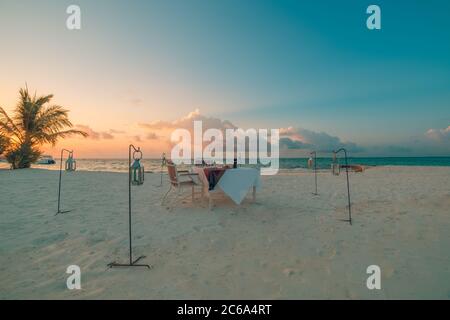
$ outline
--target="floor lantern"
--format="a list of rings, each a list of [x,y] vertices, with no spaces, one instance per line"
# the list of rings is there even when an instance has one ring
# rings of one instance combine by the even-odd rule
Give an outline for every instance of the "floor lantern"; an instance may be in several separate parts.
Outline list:
[[[144,168],[140,162],[142,158],[142,153],[139,147],[137,149],[134,145],[130,144],[129,147],[129,160],[128,189],[129,211],[128,213],[129,233],[129,263],[120,263],[112,262],[108,264],[108,267],[146,267],[150,269],[152,267],[147,264],[138,264],[137,262],[146,257],[144,256],[139,256],[137,259],[133,260],[132,249],[132,231],[131,208],[132,203],[131,194],[132,185],[139,186],[144,183]],[[133,157],[134,162],[132,163],[130,162]]]
[[[340,166],[337,159],[336,153],[333,150],[333,157],[331,167],[333,176],[334,175],[339,175],[340,173]]]
[[[344,221],[348,221],[350,225],[352,225],[351,206],[350,193],[349,180],[348,169],[348,165],[347,152],[345,148],[342,148],[336,151],[333,151],[333,162],[332,166],[333,170],[333,174],[335,174],[335,170],[336,164],[339,168],[337,174],[338,176],[340,171],[340,167],[337,161],[337,154],[342,151],[343,153],[344,151],[345,159],[346,177],[347,181],[348,201],[348,220],[344,220]]]
[[[317,184],[317,164],[316,151],[313,151],[309,154],[312,156],[314,156],[314,159],[310,158],[308,161],[308,166],[311,167],[313,166],[310,164],[312,161],[314,165],[315,181],[315,192],[313,192],[314,195],[318,195]],[[311,162],[310,161],[311,159]]]
[[[167,162],[165,153],[163,153],[162,156],[161,161],[160,178],[160,185],[157,187],[161,187],[163,184],[163,172],[165,165],[166,167]]]
[[[72,211],[70,210],[61,210],[60,206],[61,202],[61,193],[62,177],[62,173],[63,153],[66,152],[68,153],[68,158],[66,161],[65,166],[65,170],[68,171],[75,171],[76,169],[76,162],[73,158],[73,150],[62,149],[61,151],[60,162],[59,177],[58,198],[58,204],[57,211],[56,215],[66,213]]]

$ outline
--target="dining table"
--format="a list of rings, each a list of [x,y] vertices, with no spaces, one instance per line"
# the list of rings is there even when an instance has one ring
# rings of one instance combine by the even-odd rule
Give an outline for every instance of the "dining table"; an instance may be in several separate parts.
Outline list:
[[[195,167],[191,170],[195,173],[197,173],[200,180],[204,184],[204,189],[209,191],[221,189],[232,201],[238,205],[242,203],[242,202],[251,189],[253,192],[253,201],[256,197],[256,191],[260,190],[261,186],[260,170],[255,168],[243,167],[232,168],[222,167]]]

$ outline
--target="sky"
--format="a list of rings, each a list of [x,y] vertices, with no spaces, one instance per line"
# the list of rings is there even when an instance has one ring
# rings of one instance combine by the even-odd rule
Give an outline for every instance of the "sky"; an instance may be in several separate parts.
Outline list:
[[[63,139],[55,148],[44,146],[45,152],[56,155],[60,147],[75,148],[80,158],[126,158],[128,143],[140,144],[149,158],[170,151],[170,131],[196,119],[212,125],[222,126],[227,123],[243,128],[279,128],[283,134],[282,155],[301,156],[313,149],[325,152],[339,146],[347,147],[355,156],[450,156],[450,2],[446,0],[386,1],[345,0],[341,1],[197,0],[162,1],[86,0],[28,0],[0,0],[0,106],[11,112],[17,102],[19,88],[25,86],[39,94],[54,93],[54,103],[68,107],[72,123],[91,134],[88,138]],[[67,8],[72,3],[81,8],[81,30],[66,29]],[[381,30],[368,30],[366,7],[376,3],[381,9]]]

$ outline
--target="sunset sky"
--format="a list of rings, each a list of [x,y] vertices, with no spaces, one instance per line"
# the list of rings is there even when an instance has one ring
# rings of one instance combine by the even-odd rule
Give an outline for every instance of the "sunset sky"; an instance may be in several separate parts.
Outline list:
[[[382,30],[369,31],[366,27],[366,9],[373,1],[310,1],[226,0],[142,1],[108,0],[48,1],[0,0],[0,105],[10,112],[17,102],[19,88],[25,85],[39,94],[54,93],[54,103],[69,108],[71,122],[89,133],[91,137],[64,140],[54,149],[45,150],[56,156],[58,147],[74,148],[80,158],[119,158],[127,156],[127,144],[131,141],[145,149],[145,157],[156,157],[170,148],[167,139],[174,128],[187,126],[192,119],[200,119],[212,126],[223,126],[225,120],[241,128],[281,128],[285,134],[284,155],[303,155],[311,148],[325,151],[338,146],[347,146],[355,156],[407,156],[450,155],[450,1],[375,1],[382,9]],[[82,29],[71,31],[66,28],[66,8],[72,4],[80,5]]]

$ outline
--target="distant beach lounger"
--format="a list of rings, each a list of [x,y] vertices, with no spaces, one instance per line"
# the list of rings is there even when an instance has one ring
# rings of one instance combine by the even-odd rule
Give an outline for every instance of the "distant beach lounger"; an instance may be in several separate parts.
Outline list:
[[[341,165],[340,167],[345,169],[346,168],[350,169],[351,171],[358,172],[363,172],[365,168],[363,167],[365,166],[359,165]]]

